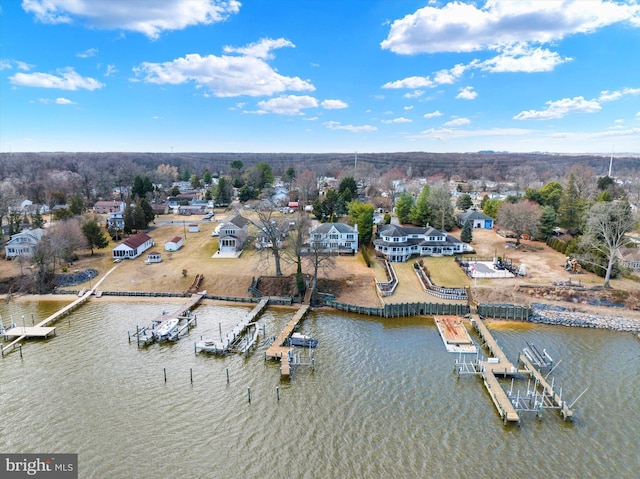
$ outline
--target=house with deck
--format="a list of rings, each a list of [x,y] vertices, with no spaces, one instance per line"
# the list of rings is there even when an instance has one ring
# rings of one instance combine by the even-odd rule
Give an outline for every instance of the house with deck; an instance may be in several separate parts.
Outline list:
[[[353,227],[342,223],[333,223],[329,222],[310,228],[310,249],[317,250],[332,251],[338,253],[354,253],[358,251],[358,233],[357,224]]]
[[[112,255],[114,259],[132,259],[137,257],[149,249],[154,245],[153,239],[144,233],[139,233],[132,236],[121,243],[112,250]]]
[[[443,231],[438,230],[430,226],[424,227],[417,227],[393,225],[386,225],[379,229],[374,244],[376,252],[382,255],[391,262],[407,262],[412,255],[425,256],[449,256],[466,251],[463,242]]]

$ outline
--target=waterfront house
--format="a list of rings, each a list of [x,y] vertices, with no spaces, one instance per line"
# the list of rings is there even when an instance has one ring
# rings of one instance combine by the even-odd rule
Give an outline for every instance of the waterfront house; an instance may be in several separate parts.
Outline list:
[[[475,210],[469,210],[465,212],[457,215],[457,222],[460,227],[463,227],[466,221],[471,221],[472,228],[492,229],[494,224],[494,219],[487,215],[479,211]]]
[[[429,226],[425,227],[405,227],[397,225],[386,225],[378,230],[377,237],[374,241],[375,250],[391,262],[406,262],[414,255],[424,256],[443,255],[448,256],[464,252],[464,244],[456,238],[449,235],[445,231],[441,231]]]
[[[218,252],[219,254],[238,255],[242,252],[242,247],[248,236],[249,228],[249,221],[245,218],[238,214],[221,224],[219,231],[219,243]]]
[[[139,233],[132,236],[121,243],[112,250],[112,255],[114,259],[132,259],[139,256],[154,245],[153,239],[144,233]]]
[[[29,229],[13,235],[5,246],[5,259],[12,259],[18,256],[32,257],[36,248],[38,243],[45,234],[47,232],[43,229],[40,228],[36,229]]]
[[[314,227],[310,228],[310,248],[315,250],[319,249],[337,252],[343,252],[354,253],[358,251],[358,235],[357,224],[353,227],[345,224],[327,222]]]
[[[169,251],[173,252],[179,250],[183,245],[182,238],[178,236],[175,236],[165,243],[164,248],[165,246],[165,251]]]

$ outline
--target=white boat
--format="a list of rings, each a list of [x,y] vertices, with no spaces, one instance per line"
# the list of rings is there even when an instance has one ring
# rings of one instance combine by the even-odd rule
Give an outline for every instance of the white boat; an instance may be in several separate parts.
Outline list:
[[[172,318],[163,322],[154,332],[155,335],[159,340],[166,339],[178,330],[179,318]]]
[[[298,333],[293,333],[289,339],[289,343],[291,346],[314,347],[318,346],[318,340],[302,334]]]

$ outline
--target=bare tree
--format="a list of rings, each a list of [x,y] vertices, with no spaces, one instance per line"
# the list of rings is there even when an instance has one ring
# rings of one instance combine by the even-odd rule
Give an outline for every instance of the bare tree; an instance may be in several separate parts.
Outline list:
[[[3,218],[7,218],[9,221],[9,210],[13,207],[17,206],[18,195],[14,186],[7,180],[0,182],[0,228],[3,223]]]
[[[505,202],[500,205],[498,212],[498,224],[503,227],[513,232],[516,236],[516,245],[519,245],[522,234],[527,233],[533,235],[537,234],[542,216],[542,209],[538,204],[528,200],[521,200],[515,203]]]
[[[283,220],[274,218],[274,213],[276,209],[275,205],[269,200],[263,200],[261,207],[257,209],[256,213],[257,217],[257,221],[249,220],[259,231],[256,243],[256,248],[260,251],[263,258],[268,258],[273,257],[275,266],[275,276],[282,276],[281,263],[281,253],[284,246],[283,239]]]
[[[586,258],[586,260],[601,267],[593,257],[602,256],[607,260],[604,287],[610,289],[610,281],[613,268],[617,260],[620,249],[627,241],[626,234],[633,230],[635,222],[629,203],[624,202],[597,202],[590,209],[587,215],[587,232],[582,238],[581,244],[592,254],[592,258]]]
[[[448,185],[444,183],[440,183],[430,188],[427,200],[428,205],[431,212],[432,222],[439,220],[440,225],[439,226],[442,231],[445,231],[453,227],[454,221],[454,208],[451,199],[451,194]]]
[[[294,186],[298,189],[299,193],[300,204],[305,205],[309,204],[314,200],[317,195],[317,178],[315,172],[305,168],[297,177],[294,182]]]
[[[317,285],[319,270],[325,271],[331,268],[335,265],[335,257],[333,253],[325,248],[321,242],[315,242],[311,237],[309,245],[309,254],[307,257],[307,262],[313,271],[313,278],[311,287],[312,293],[314,296],[317,291]]]
[[[54,223],[49,229],[47,236],[49,240],[54,257],[66,262],[71,263],[76,255],[76,251],[87,248],[87,241],[82,229],[79,218],[72,218],[67,220]]]

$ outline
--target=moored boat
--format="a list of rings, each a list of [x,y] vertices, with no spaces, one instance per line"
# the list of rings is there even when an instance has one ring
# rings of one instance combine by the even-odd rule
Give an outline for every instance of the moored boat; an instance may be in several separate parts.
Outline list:
[[[314,347],[318,346],[318,340],[302,334],[300,333],[293,333],[289,339],[289,343],[291,346]]]
[[[166,339],[176,332],[178,328],[179,320],[178,318],[171,318],[162,323],[154,332],[155,336],[160,340]]]

